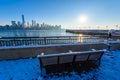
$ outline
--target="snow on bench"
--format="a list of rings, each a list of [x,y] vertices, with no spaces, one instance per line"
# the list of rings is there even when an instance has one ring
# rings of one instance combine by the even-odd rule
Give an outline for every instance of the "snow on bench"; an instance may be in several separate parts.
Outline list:
[[[47,66],[57,65],[61,64],[65,64],[69,63],[73,64],[78,62],[91,61],[98,61],[100,65],[100,61],[102,54],[103,56],[104,50],[93,50],[91,51],[78,52],[74,52],[70,51],[66,53],[60,53],[54,54],[50,54],[44,55],[42,52],[42,55],[39,55],[37,56],[40,62],[41,72],[43,67],[44,68]],[[42,75],[42,72],[41,73]]]

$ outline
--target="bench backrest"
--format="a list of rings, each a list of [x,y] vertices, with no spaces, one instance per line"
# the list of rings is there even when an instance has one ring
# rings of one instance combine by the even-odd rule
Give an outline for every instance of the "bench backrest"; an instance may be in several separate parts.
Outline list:
[[[57,64],[57,61],[58,57],[56,56],[52,56],[54,57],[45,57],[41,58],[42,67],[43,66],[52,65]]]
[[[59,64],[68,63],[72,62],[74,57],[74,55],[66,55],[64,56],[59,56]]]
[[[84,53],[86,54],[77,54],[75,60],[75,62],[82,61],[86,61],[88,59],[89,53]]]
[[[102,55],[104,52],[105,51],[99,50],[97,51],[92,51],[78,52],[63,53],[62,53],[46,55],[39,55],[38,57],[40,61],[40,64],[42,64],[42,66],[52,65],[56,64],[71,63],[74,61],[76,62],[79,61],[96,60],[100,59]]]
[[[105,51],[99,51],[95,52],[91,52],[89,57],[88,60],[96,60],[100,59],[104,52]]]

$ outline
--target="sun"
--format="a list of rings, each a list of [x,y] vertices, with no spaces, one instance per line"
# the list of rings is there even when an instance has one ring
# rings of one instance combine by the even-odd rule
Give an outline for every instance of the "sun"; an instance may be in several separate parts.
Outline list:
[[[87,16],[85,15],[80,15],[78,19],[79,23],[86,23],[87,21]]]

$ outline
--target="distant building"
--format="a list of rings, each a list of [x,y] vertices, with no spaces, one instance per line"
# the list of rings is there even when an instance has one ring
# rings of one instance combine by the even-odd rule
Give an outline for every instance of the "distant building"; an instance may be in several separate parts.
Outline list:
[[[36,25],[36,21],[32,20],[32,27],[35,27]]]
[[[39,23],[37,23],[36,26],[39,27]]]
[[[12,26],[16,27],[17,26],[16,21],[11,21]]]
[[[119,27],[120,26],[116,25],[116,29],[119,29]]]
[[[28,21],[27,23],[27,27],[30,27],[30,25]]]
[[[45,24],[44,21],[41,25],[41,27],[45,27]]]
[[[21,27],[21,24],[19,20],[17,23],[18,28],[19,27]]]
[[[22,15],[22,27],[25,28],[25,22],[24,15]]]

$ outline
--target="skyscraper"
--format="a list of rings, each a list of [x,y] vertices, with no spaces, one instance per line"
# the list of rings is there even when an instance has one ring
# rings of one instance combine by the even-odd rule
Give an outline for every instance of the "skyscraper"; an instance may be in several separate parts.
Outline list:
[[[35,27],[37,25],[35,20],[32,20],[32,27]]]
[[[24,15],[22,13],[22,27],[25,28],[25,24]]]
[[[17,26],[16,21],[11,21],[12,26],[16,27]]]

